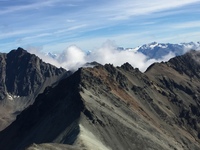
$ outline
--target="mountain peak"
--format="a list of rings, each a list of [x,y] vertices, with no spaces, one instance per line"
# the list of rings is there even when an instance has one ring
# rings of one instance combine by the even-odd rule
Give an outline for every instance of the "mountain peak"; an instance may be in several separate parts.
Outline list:
[[[193,49],[194,50],[198,50],[200,47],[200,43],[196,42],[182,43],[178,44],[162,43],[153,42],[149,44],[145,44],[143,45],[138,47],[137,50],[145,55],[149,57],[149,59],[160,59],[164,56],[165,56],[171,52],[177,56],[183,55],[184,53]]]
[[[37,97],[35,102],[30,107],[23,111],[11,125],[2,132],[0,132],[0,147],[5,147],[5,150],[18,149],[23,149],[33,143],[45,143],[49,142],[69,144],[75,146],[80,146],[85,149],[93,149],[96,144],[103,149],[153,149],[157,150],[162,149],[199,149],[199,140],[200,134],[199,125],[200,113],[199,109],[200,99],[199,101],[200,93],[199,88],[200,78],[191,79],[191,76],[180,72],[177,69],[184,65],[187,60],[192,62],[191,53],[196,56],[196,52],[194,51],[183,56],[179,56],[165,63],[157,63],[144,73],[131,70],[135,70],[128,62],[119,67],[115,67],[111,64],[102,65],[98,65],[92,68],[91,67],[81,68],[73,74],[60,82],[54,87],[48,88],[41,94]],[[187,65],[185,69],[194,73],[198,71]]]
[[[11,51],[10,53],[14,53],[23,54],[27,54],[28,52],[22,48],[20,47],[19,47],[16,49]]]
[[[27,51],[23,49],[24,48],[19,47],[18,46],[17,51]]]
[[[12,61],[16,60],[14,61],[20,61],[19,57],[20,58],[25,58],[25,56],[27,60],[28,59],[31,57],[36,57],[34,58],[38,57],[33,54],[28,53],[27,51],[20,47],[16,48],[18,49],[11,50],[9,53],[5,54],[7,55],[7,59],[14,60]],[[24,62],[24,66],[26,63],[27,62]],[[14,65],[16,65],[15,63]]]
[[[171,58],[168,63],[175,69],[178,71],[180,72],[178,73],[184,74],[182,73],[186,74],[191,77],[200,77],[199,75],[200,71],[200,52],[198,51],[192,50],[188,52],[183,55],[175,57],[176,58]]]
[[[0,54],[0,102],[1,100],[0,107],[1,110],[7,109],[8,113],[4,114],[4,113],[0,114],[0,130],[10,122],[4,115],[9,116],[14,116],[18,113],[34,102],[35,97],[45,89],[45,87],[49,86],[57,82],[64,76],[68,74],[64,69],[53,66],[42,61],[40,58],[33,54],[28,53],[27,51],[22,48],[17,48],[19,49],[13,50],[6,54]],[[3,105],[1,105],[3,103],[6,103]]]
[[[129,71],[134,70],[134,69],[131,64],[130,64],[127,62],[125,63],[122,65],[121,64],[121,68],[122,68],[127,71]]]
[[[111,64],[100,65],[96,62],[90,63],[93,67],[84,67],[80,68],[71,75],[63,79],[59,78],[63,71],[44,63],[38,58],[30,54],[32,58],[26,57],[17,57],[17,59],[7,55],[2,55],[1,64],[4,65],[0,70],[4,72],[1,75],[0,90],[3,89],[1,86],[5,84],[5,90],[11,97],[21,89],[20,85],[22,85],[22,90],[26,92],[30,87],[35,94],[31,95],[20,95],[19,99],[7,100],[9,104],[12,102],[17,106],[23,104],[27,99],[19,103],[19,101],[22,96],[35,99],[29,107],[21,112],[13,123],[0,133],[0,147],[5,150],[20,149],[24,149],[34,142],[43,147],[48,146],[45,144],[40,144],[52,142],[61,144],[47,144],[53,148],[62,147],[66,144],[72,145],[72,149],[78,147],[86,149],[94,149],[95,145],[103,149],[153,149],[157,150],[164,149],[200,149],[200,113],[199,109],[200,103],[200,52],[196,51],[191,51],[183,55],[172,58],[167,62],[155,63],[149,67],[145,73],[140,72],[137,68],[133,68],[129,63],[125,63],[119,67],[116,67]],[[56,78],[61,82],[50,87],[46,85]],[[44,92],[38,95],[43,86],[47,87]],[[156,47],[165,46],[159,43]],[[1,111],[7,110],[0,107]],[[33,64],[27,66],[25,64]],[[168,44],[169,48],[172,45]],[[14,114],[19,113],[15,111]],[[32,145],[36,147],[39,145]]]
[[[148,45],[157,45],[158,43],[154,41],[155,42],[152,42]]]

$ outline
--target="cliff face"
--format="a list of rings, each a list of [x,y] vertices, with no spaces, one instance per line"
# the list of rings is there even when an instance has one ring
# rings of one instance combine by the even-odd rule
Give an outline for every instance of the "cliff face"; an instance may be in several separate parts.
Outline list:
[[[71,76],[63,80],[61,80],[59,84],[53,88],[51,87],[46,88],[44,92],[38,96],[33,104],[23,111],[11,125],[1,132],[1,136],[0,139],[3,140],[0,144],[2,149],[23,149],[34,142],[36,143],[51,142],[57,142],[64,143],[73,144],[79,132],[79,128],[78,124],[80,116],[81,110],[83,110],[83,103],[80,96],[78,92],[78,83],[80,82],[79,75],[79,71]],[[13,139],[11,143],[9,139]]]
[[[29,53],[21,48],[16,49],[18,50],[13,50],[7,54],[1,54],[1,67],[0,65],[1,71],[1,77],[2,83],[1,81],[2,86],[0,87],[5,90],[0,92],[3,93],[8,93],[11,95],[24,96],[28,96],[40,90],[41,86],[43,85],[46,80],[48,80],[52,83],[56,81],[56,77],[62,76],[62,75],[67,72],[63,69],[61,67],[60,69],[53,66],[49,64],[45,63],[35,55]],[[6,98],[7,94],[1,96],[1,100],[5,98]],[[49,78],[55,78],[52,82]]]
[[[138,149],[153,149],[157,150],[186,149],[200,149],[200,122],[199,124],[200,116],[199,108],[200,100],[200,88],[199,69],[200,65],[198,60],[200,56],[198,52],[193,51],[182,56],[176,57],[165,63],[156,63],[149,67],[145,73],[140,72],[139,70],[126,63],[120,67],[115,67],[111,64],[103,65],[99,64],[92,68],[81,68],[72,75],[67,78],[60,81],[57,86],[45,88],[47,89],[36,98],[35,102],[20,114],[12,124],[0,133],[0,148],[6,150],[23,149],[30,146],[28,149],[53,149],[57,148],[70,149],[113,149],[117,150]],[[42,143],[50,143],[48,144],[40,144]],[[37,143],[31,146],[32,143]]]
[[[0,129],[4,128],[7,124],[13,120],[17,114],[29,105],[33,103],[38,94],[42,92],[46,87],[51,85],[66,75],[67,77],[70,73],[61,68],[59,69],[49,64],[45,63],[35,55],[29,53],[21,48],[16,49],[18,50],[13,50],[7,54],[0,54],[0,107],[1,111],[0,120]],[[10,121],[10,118],[14,118],[12,119]]]

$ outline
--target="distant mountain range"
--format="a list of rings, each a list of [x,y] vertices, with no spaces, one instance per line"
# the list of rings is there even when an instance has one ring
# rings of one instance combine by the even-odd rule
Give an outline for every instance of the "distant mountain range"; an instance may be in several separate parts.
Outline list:
[[[2,99],[0,105],[1,114],[13,113],[18,117],[6,128],[0,132],[0,150],[49,150],[53,149],[72,150],[89,150],[93,149],[104,150],[147,150],[151,149],[156,150],[200,150],[200,84],[200,52],[192,50],[183,55],[174,57],[167,62],[157,63],[152,64],[144,73],[132,67],[128,62],[116,68],[111,64],[102,65],[98,63],[94,62],[95,66],[80,68],[73,73],[67,72],[61,68],[59,69],[49,64],[44,63],[36,56],[28,53],[24,50],[19,48],[7,54],[0,54],[0,74]],[[26,105],[26,109],[16,112],[15,108],[19,107],[31,99],[31,105]],[[12,107],[5,107],[5,103],[14,102]],[[8,115],[0,118],[1,120],[10,119]],[[23,96],[27,99],[21,101]],[[20,103],[17,102],[19,98]]]
[[[163,43],[151,42],[153,43],[146,44],[133,48],[131,48],[117,47],[117,50],[122,51],[127,51],[140,52],[147,56],[149,60],[150,59],[163,59],[161,58],[167,55],[167,54],[172,53],[175,55],[173,56],[178,56],[182,55],[187,52],[191,50],[200,50],[200,42],[193,42],[185,43],[175,44],[167,43]],[[64,61],[62,56],[59,57],[59,56],[60,55],[49,52],[46,55],[50,57],[59,61],[59,62],[63,62]],[[88,50],[87,55],[90,55],[91,52],[90,53]]]
[[[200,42],[194,43],[195,42],[185,43],[175,44],[165,43],[167,44],[161,43],[153,42],[149,44],[145,44],[141,46],[139,46],[133,49],[135,51],[141,52],[142,53],[150,58],[159,59],[171,52],[175,54],[175,56],[183,55],[185,53],[190,50],[200,50]]]

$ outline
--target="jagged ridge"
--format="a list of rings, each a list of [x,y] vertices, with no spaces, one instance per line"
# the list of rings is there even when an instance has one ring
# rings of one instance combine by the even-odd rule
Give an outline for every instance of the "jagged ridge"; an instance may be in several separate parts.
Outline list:
[[[6,129],[0,133],[0,147],[6,149],[22,149],[33,143],[46,143],[53,142],[73,145],[81,149],[91,149],[95,146],[101,149],[169,149],[200,149],[199,136],[200,132],[199,123],[199,113],[198,109],[200,102],[200,89],[199,91],[200,82],[199,77],[195,75],[192,77],[187,73],[198,74],[199,63],[197,63],[193,66],[185,66],[188,61],[194,61],[193,57],[199,58],[199,52],[193,52],[182,56],[174,58],[165,63],[157,63],[149,67],[147,71],[143,73],[126,63],[120,67],[115,67],[110,64],[104,65],[99,65],[92,68],[82,68],[69,77],[63,80],[55,87],[46,89],[44,93],[39,95],[34,104],[20,114],[15,122]],[[188,69],[186,72],[185,67]],[[184,67],[178,67],[179,65]]]

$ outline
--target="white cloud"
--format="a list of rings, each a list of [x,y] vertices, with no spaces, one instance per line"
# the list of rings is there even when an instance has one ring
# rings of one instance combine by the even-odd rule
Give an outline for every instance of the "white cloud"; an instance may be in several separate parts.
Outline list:
[[[123,50],[123,51],[118,50],[113,41],[107,41],[99,48],[94,51],[93,51],[88,55],[82,50],[76,46],[74,45],[70,46],[63,51],[56,60],[51,58],[47,58],[47,56],[42,56],[45,54],[40,52],[40,50],[32,48],[30,49],[29,47],[29,51],[36,54],[38,56],[43,59],[43,61],[50,63],[58,67],[62,67],[68,70],[76,71],[79,67],[81,67],[86,63],[95,61],[99,63],[104,65],[109,63],[114,65],[115,66],[120,66],[125,63],[127,62],[133,66],[133,67],[138,68],[142,71],[144,72],[147,68],[149,66],[153,63],[156,62],[167,61],[171,58],[175,56],[174,53],[170,53],[165,56],[161,59],[158,60],[154,59],[149,59],[143,54],[138,52],[128,51]]]
[[[143,70],[144,66],[144,62],[145,62],[147,57],[141,53],[139,53],[128,51],[121,51],[117,50],[115,45],[112,42],[108,41],[105,43],[104,43],[102,47],[95,51],[91,53],[88,57],[89,62],[94,61],[96,61],[102,64],[110,63],[116,66],[119,66],[127,62],[129,62],[132,66],[137,67]]]
[[[80,29],[85,27],[88,25],[84,24],[81,24],[83,25],[78,25],[70,27],[69,28],[56,31],[55,34],[57,34],[67,32],[74,30]]]
[[[156,62],[165,62],[172,58],[176,56],[173,52],[169,52],[168,54],[164,56],[160,59],[152,59],[154,58],[150,59],[145,59],[147,60],[143,63],[143,67],[141,69],[140,67],[141,71],[145,71],[150,65]]]
[[[123,1],[118,1],[111,7],[108,5],[103,7],[95,8],[96,9],[100,12],[104,12],[103,14],[108,17],[109,16],[111,20],[123,20],[128,19],[133,16],[143,15],[148,14],[148,15],[152,13],[164,11],[166,10],[184,6],[190,4],[195,3],[200,1],[198,0],[181,0],[183,1],[177,0],[161,0],[163,1],[157,0],[153,0],[149,2],[148,2],[144,0],[135,0],[134,2],[130,0],[127,0]]]
[[[23,5],[21,4],[22,5],[8,7],[5,9],[0,10],[0,15],[8,13],[11,13],[19,11],[23,11],[33,9],[39,9],[43,7],[48,7],[52,6],[60,1],[58,0],[47,0],[45,1],[36,1],[32,3],[28,4],[25,5],[24,3]]]
[[[86,58],[85,60],[86,55],[85,52],[78,48],[79,47],[73,46],[71,46],[69,47],[61,53],[58,59],[58,61],[61,65],[64,68],[68,70],[75,70],[82,66],[86,63]]]
[[[49,63],[59,68],[60,67],[62,67],[60,63],[56,60],[50,57],[46,54],[42,52],[42,47],[34,47],[30,46],[25,49],[27,49],[29,53],[34,54],[44,61],[44,62]]]

